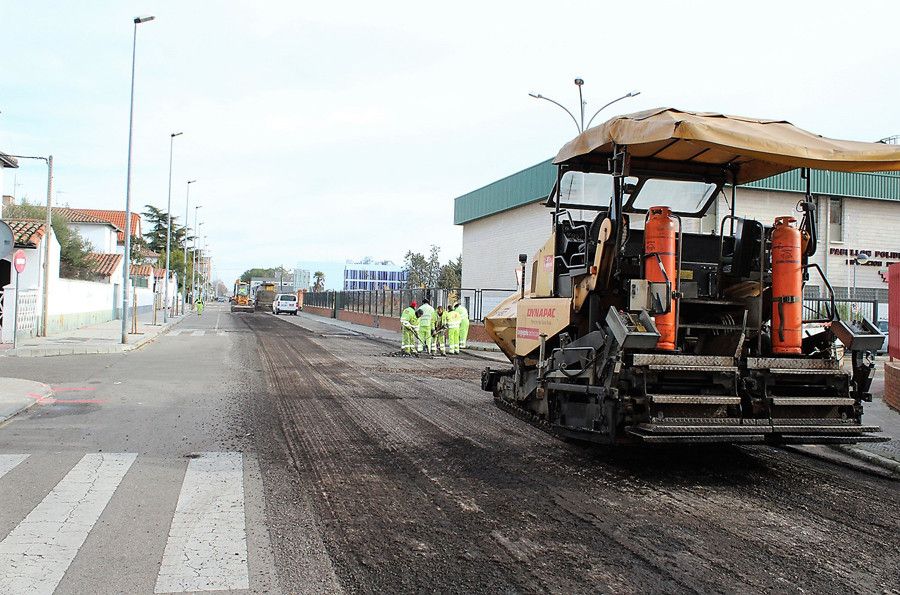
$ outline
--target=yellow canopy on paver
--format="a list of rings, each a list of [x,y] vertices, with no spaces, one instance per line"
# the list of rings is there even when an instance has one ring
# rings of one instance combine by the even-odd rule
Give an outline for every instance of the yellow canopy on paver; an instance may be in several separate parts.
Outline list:
[[[612,153],[613,145],[625,145],[632,158],[733,167],[737,184],[747,183],[800,167],[845,172],[900,171],[900,146],[877,143],[830,139],[798,128],[785,121],[732,116],[716,113],[691,112],[668,108],[657,108],[616,117],[579,135],[562,148],[554,160],[555,164]]]

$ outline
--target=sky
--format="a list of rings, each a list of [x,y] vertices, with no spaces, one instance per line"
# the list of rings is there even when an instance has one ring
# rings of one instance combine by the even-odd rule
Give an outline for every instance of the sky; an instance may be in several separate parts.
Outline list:
[[[583,79],[588,113],[631,90],[642,94],[617,103],[594,122],[622,113],[661,106],[783,119],[826,136],[869,141],[900,133],[898,2],[625,2],[378,2],[100,1],[84,2],[0,0],[4,55],[0,73],[0,152],[54,156],[56,201],[73,207],[123,209],[125,198],[133,16],[152,14],[157,20],[139,25],[135,95],[132,206],[166,208],[170,133],[184,132],[175,139],[172,212],[184,219],[186,180],[192,179],[190,221],[196,204],[216,274],[228,283],[248,268],[365,258],[401,260],[408,250],[424,252],[435,243],[444,261],[461,254],[462,228],[453,225],[453,198],[553,156],[577,131],[562,109],[527,95],[537,91],[577,110],[576,76]],[[46,197],[46,170],[40,162],[26,162],[5,176],[3,193],[40,202]]]

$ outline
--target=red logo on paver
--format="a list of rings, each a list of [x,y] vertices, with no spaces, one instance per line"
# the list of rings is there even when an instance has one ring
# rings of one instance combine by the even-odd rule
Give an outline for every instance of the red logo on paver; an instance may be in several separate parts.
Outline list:
[[[539,328],[522,327],[524,328],[517,328],[516,333],[517,338],[529,340],[537,340],[539,337]]]

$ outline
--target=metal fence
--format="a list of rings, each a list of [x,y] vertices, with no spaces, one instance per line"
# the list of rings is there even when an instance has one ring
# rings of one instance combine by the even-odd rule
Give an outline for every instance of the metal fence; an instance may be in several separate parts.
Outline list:
[[[25,336],[32,337],[37,336],[39,317],[38,309],[39,301],[38,290],[22,290],[19,295],[17,305],[18,309],[16,313],[17,329],[20,338]]]
[[[391,317],[399,317],[404,308],[413,300],[420,304],[427,296],[432,306],[447,306],[452,302],[459,302],[466,307],[471,320],[480,321],[495,307],[507,297],[516,291],[515,289],[473,289],[461,288],[455,289],[423,289],[381,290],[365,290],[310,292],[304,296],[304,305],[330,309],[335,315],[338,310],[342,310]]]
[[[843,320],[859,320],[864,318],[876,324],[879,320],[887,318],[888,311],[887,304],[876,300],[835,299],[835,307],[839,316]],[[803,298],[803,316],[805,320],[830,318],[831,300],[823,298]]]

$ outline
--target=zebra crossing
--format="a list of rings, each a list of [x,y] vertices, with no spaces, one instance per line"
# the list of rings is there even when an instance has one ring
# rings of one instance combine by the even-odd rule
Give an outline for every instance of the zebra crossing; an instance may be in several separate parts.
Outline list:
[[[169,331],[168,336],[190,336],[194,337],[211,336],[226,336],[226,331],[222,330],[190,329],[176,329]]]
[[[249,589],[248,555],[246,534],[243,454],[237,452],[208,452],[191,455],[181,485],[177,504],[173,513],[164,551],[144,553],[160,561],[154,593],[178,593],[203,591]],[[84,455],[46,495],[0,542],[0,593],[33,594],[53,594],[128,473],[135,473],[139,456],[134,453],[90,453]],[[10,479],[9,474],[34,454],[0,454],[0,486]]]

